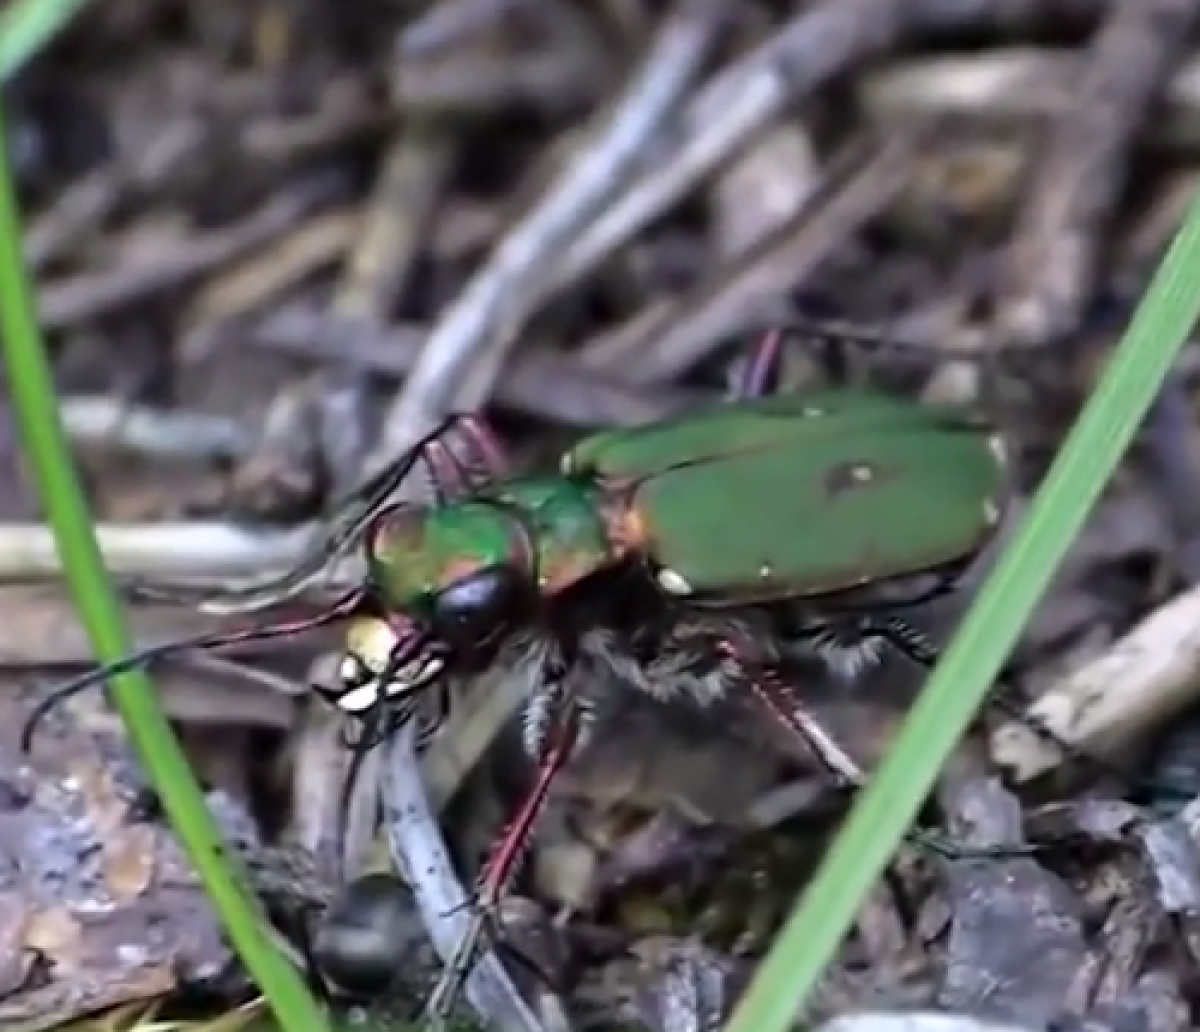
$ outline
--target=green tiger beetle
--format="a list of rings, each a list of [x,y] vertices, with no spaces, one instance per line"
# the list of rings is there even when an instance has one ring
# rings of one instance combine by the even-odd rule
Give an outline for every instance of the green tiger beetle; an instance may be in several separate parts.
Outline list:
[[[588,739],[591,706],[571,685],[607,673],[661,700],[688,699],[707,705],[735,695],[751,698],[809,748],[839,786],[860,786],[864,774],[804,707],[794,662],[818,659],[840,677],[854,679],[892,648],[926,666],[937,656],[933,646],[902,614],[951,589],[999,528],[1009,485],[1001,437],[963,412],[939,409],[874,390],[838,386],[790,394],[777,391],[784,331],[773,331],[742,366],[729,399],[646,426],[597,432],[567,451],[554,475],[513,476],[497,438],[477,415],[455,415],[369,482],[303,563],[283,577],[210,596],[201,606],[211,612],[250,612],[298,595],[339,555],[361,546],[368,570],[367,581],[313,618],[219,633],[152,649],[92,673],[53,693],[30,722],[64,696],[173,651],[282,636],[349,617],[346,651],[337,686],[319,689],[326,700],[357,720],[371,745],[413,714],[430,688],[501,665],[525,683],[524,744],[537,769],[534,786],[483,868],[479,902],[494,902],[509,883],[556,774]],[[434,491],[431,505],[395,501],[396,491],[420,463]]]
[[[500,662],[529,683],[525,739],[532,755],[541,756],[567,709],[587,706],[565,689],[576,667],[599,668],[662,700],[681,696],[705,703],[746,691],[803,739],[840,783],[857,783],[862,775],[804,711],[783,661],[794,655],[815,656],[849,679],[879,660],[887,644],[925,665],[933,658],[932,646],[899,613],[949,590],[999,527],[1007,488],[1001,438],[967,417],[858,387],[773,394],[784,333],[773,332],[738,376],[731,400],[654,424],[593,434],[565,453],[558,474],[513,477],[493,432],[475,415],[455,415],[372,482],[305,564],[270,583],[211,596],[201,607],[211,612],[248,612],[293,596],[314,580],[335,554],[362,542],[368,582],[311,619],[204,636],[145,651],[57,690],[47,703],[170,652],[284,635],[352,616],[339,685],[321,690],[327,701],[381,733],[409,714],[421,692],[446,678],[469,676]],[[433,505],[395,503],[391,496],[422,459],[435,491]]]

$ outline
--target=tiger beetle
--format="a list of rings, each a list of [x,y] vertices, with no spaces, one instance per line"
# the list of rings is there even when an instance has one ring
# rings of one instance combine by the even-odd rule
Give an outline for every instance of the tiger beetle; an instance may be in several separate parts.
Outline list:
[[[961,411],[935,408],[872,389],[840,386],[790,393],[777,390],[784,330],[769,333],[737,373],[730,398],[684,415],[637,427],[598,432],[567,451],[554,475],[514,476],[493,431],[476,415],[455,415],[378,475],[335,517],[322,543],[285,576],[197,599],[208,612],[247,613],[293,597],[314,583],[336,556],[361,546],[368,571],[366,583],[310,619],[202,636],[153,649],[94,672],[55,692],[35,713],[31,725],[58,699],[170,652],[287,635],[349,617],[346,651],[337,686],[317,690],[361,725],[368,746],[414,715],[429,689],[500,665],[525,684],[524,745],[538,768],[533,788],[483,869],[479,902],[493,905],[509,883],[556,774],[588,739],[591,705],[573,686],[609,674],[661,700],[688,699],[707,705],[736,695],[753,700],[807,746],[840,787],[859,786],[864,774],[805,708],[793,668],[796,660],[817,659],[841,677],[853,678],[881,659],[888,646],[926,666],[936,649],[902,614],[951,589],[998,530],[1007,493],[1007,466],[1000,436]],[[420,463],[434,491],[430,505],[396,501],[396,491]]]
[[[475,415],[455,415],[379,475],[337,516],[326,538],[295,570],[267,583],[212,595],[200,605],[209,612],[249,612],[294,596],[314,581],[336,555],[361,542],[368,582],[310,619],[207,635],[151,649],[96,671],[53,693],[31,722],[62,697],[174,651],[283,636],[352,616],[338,685],[320,691],[329,702],[381,733],[410,714],[424,689],[501,664],[529,683],[525,743],[540,758],[556,735],[585,733],[588,706],[566,689],[576,667],[607,672],[658,698],[688,697],[706,703],[744,691],[800,736],[840,783],[857,784],[862,774],[805,712],[782,661],[812,655],[851,679],[879,660],[885,644],[926,665],[935,655],[931,643],[899,614],[950,589],[1000,526],[1007,475],[1001,438],[967,417],[860,387],[775,393],[783,331],[770,333],[739,373],[730,399],[677,418],[590,435],[564,454],[558,474],[513,477],[493,432]],[[394,502],[394,493],[421,460],[435,493],[432,505]]]

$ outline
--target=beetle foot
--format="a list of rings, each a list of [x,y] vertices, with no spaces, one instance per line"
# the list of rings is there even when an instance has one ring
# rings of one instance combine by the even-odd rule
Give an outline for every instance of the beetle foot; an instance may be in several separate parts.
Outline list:
[[[801,319],[772,329],[761,338],[750,352],[731,371],[729,378],[730,393],[735,400],[761,398],[781,392],[783,379],[782,358],[784,346],[789,343],[797,344],[812,353],[834,383],[845,384],[850,380],[850,346],[856,344],[876,345],[884,341],[878,334],[866,333],[845,323],[814,319]]]
[[[498,436],[485,419],[476,413],[467,413],[456,426],[464,436],[469,446],[470,461],[474,463],[473,472],[476,478],[483,477],[490,481],[503,477],[509,469],[510,464],[508,455]]]
[[[1028,728],[1032,733],[1057,749],[1070,760],[1103,775],[1116,778],[1120,783],[1131,780],[1130,772],[1091,754],[1068,742],[1052,728],[1029,713],[1006,697],[1005,689],[1002,684],[991,696],[988,704]],[[919,665],[928,668],[934,666],[940,656],[941,650],[926,634],[902,619],[895,617],[863,617],[863,625]]]
[[[867,632],[886,642],[917,664],[924,667],[931,667],[937,662],[941,651],[928,635],[904,619],[894,616],[864,617],[863,625]]]

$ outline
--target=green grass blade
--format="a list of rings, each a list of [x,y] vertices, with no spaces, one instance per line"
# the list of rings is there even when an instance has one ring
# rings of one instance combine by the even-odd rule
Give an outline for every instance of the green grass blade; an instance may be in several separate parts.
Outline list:
[[[130,652],[130,642],[118,602],[111,588],[61,424],[54,386],[36,316],[30,280],[23,253],[21,226],[8,160],[5,114],[0,108],[0,330],[11,395],[26,460],[36,476],[41,503],[52,530],[80,617],[100,661],[112,661]],[[327,1026],[300,977],[267,939],[256,907],[246,898],[223,858],[219,835],[172,731],[155,700],[146,676],[129,673],[113,680],[117,705],[174,827],[192,859],[233,944],[287,1032],[319,1032]]]
[[[732,1018],[728,1032],[784,1032],[836,953],[870,890],[889,863],[949,755],[976,713],[1058,566],[1134,436],[1200,314],[1200,199],[1198,195],[1099,383],[1028,510],[1023,524],[1003,553],[908,718],[892,749],[852,810],[844,828],[780,934]]]
[[[87,4],[90,0],[12,0],[0,14],[0,83],[7,84],[50,40],[54,38],[77,13]]]

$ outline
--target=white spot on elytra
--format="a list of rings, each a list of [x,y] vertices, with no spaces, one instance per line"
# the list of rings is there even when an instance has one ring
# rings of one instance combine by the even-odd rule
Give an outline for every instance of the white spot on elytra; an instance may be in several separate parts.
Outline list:
[[[690,584],[682,575],[675,571],[664,567],[657,573],[656,580],[660,587],[669,594],[679,596],[684,596],[692,593],[692,588]]]

